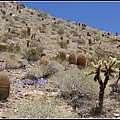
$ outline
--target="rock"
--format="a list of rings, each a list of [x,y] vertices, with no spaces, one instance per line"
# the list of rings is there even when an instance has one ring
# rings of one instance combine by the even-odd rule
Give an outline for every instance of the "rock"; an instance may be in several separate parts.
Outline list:
[[[118,113],[114,113],[114,117],[116,117],[116,118],[120,116],[120,114]]]

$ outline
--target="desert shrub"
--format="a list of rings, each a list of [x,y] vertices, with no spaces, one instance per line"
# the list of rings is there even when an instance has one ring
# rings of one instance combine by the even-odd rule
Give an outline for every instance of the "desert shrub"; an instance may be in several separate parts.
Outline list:
[[[0,57],[6,64],[6,69],[19,68],[19,66],[18,62],[20,61],[21,57],[17,54],[9,52],[5,52],[1,54]]]
[[[5,52],[7,48],[7,44],[3,43],[0,43],[0,51],[4,52],[4,50]]]
[[[59,85],[59,89],[61,89],[63,91],[70,92],[72,90],[79,90],[80,92],[81,93],[85,95],[87,95],[92,99],[97,99],[98,95],[99,88],[98,85],[97,87],[98,83],[96,83],[90,79],[93,79],[93,76],[89,76],[92,78],[87,78],[84,73],[84,70],[79,70],[77,67],[76,69],[72,69],[65,71],[60,71],[56,73],[49,78],[49,81],[53,81],[57,83]]]
[[[3,40],[1,41],[7,41],[7,40],[12,38],[12,33],[11,32],[7,33],[9,32],[3,34],[1,39]]]
[[[68,63],[68,59],[67,55],[63,54],[65,55],[61,56],[60,55],[59,51],[55,56],[50,57],[49,59],[55,61],[65,67],[70,63]]]
[[[61,103],[62,102],[57,99],[53,99],[52,101],[47,101],[43,99],[41,99],[39,98],[38,100],[37,96],[34,96],[35,99],[36,97],[36,101],[31,101],[30,103],[26,102],[18,104],[17,111],[17,112],[20,116],[18,117],[23,118],[67,118],[71,117],[67,114],[64,114],[64,111],[62,111],[60,106],[57,104],[55,103],[57,102]]]
[[[27,37],[28,33],[27,35],[27,30],[26,29],[22,29],[21,32],[21,37]]]
[[[69,32],[75,36],[78,36],[78,34],[76,30],[72,30]]]
[[[17,53],[21,51],[21,48],[19,44],[17,43],[11,43],[7,45],[7,50],[6,51],[8,52],[12,52]]]
[[[52,30],[54,31],[58,29],[59,25],[54,23],[52,25]]]
[[[19,20],[18,16],[14,16],[14,20],[16,21],[20,21]]]
[[[81,44],[85,45],[86,41],[86,40],[80,37],[76,42],[79,44]]]
[[[24,57],[29,61],[35,61],[39,59],[40,58],[40,54],[44,51],[43,50],[42,48],[37,48],[39,47],[35,48],[37,47],[29,47],[28,50],[27,48],[23,54]]]
[[[62,41],[56,42],[61,46],[59,47],[67,49],[67,45],[68,45],[67,41],[66,41],[60,40]]]
[[[64,28],[63,30],[62,28],[58,30],[57,33],[60,35],[64,34]]]
[[[45,33],[46,31],[46,26],[39,26],[38,28],[40,33]]]
[[[38,78],[43,77],[44,78],[50,76],[54,74],[60,70],[64,70],[64,67],[62,65],[55,61],[51,60],[49,60],[49,64],[43,65],[45,64],[40,64],[40,62],[38,59],[37,64],[37,65],[30,67],[29,71],[28,69],[28,74],[34,75],[38,77]]]
[[[9,97],[10,91],[10,85],[11,83],[9,75],[5,72],[0,72],[0,100],[5,100]]]

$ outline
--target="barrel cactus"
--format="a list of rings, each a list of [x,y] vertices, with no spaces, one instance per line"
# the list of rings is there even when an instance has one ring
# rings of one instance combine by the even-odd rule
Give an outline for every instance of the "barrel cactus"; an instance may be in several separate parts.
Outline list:
[[[80,67],[81,68],[85,68],[86,64],[86,55],[83,53],[79,53],[77,57],[77,61],[78,69]]]
[[[42,56],[40,60],[40,64],[47,65],[49,64],[49,62],[46,56]]]
[[[65,50],[61,50],[60,49],[59,54],[60,59],[65,60],[66,58],[66,54]]]
[[[76,64],[77,60],[76,57],[76,53],[75,52],[71,52],[69,56],[69,64]]]
[[[9,76],[6,72],[0,72],[0,100],[7,100],[8,96],[9,98],[10,88],[10,84],[11,82]]]

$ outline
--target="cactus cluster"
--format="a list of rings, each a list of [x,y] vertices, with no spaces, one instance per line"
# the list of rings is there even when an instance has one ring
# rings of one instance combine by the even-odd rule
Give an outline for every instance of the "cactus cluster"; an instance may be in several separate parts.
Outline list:
[[[9,98],[10,90],[10,86],[11,82],[8,74],[4,72],[0,72],[0,100],[7,100],[8,96]]]
[[[86,54],[84,53],[79,53],[77,56],[75,52],[71,52],[69,56],[69,64],[74,64],[78,66],[78,68],[83,68],[84,69],[86,65],[87,61],[86,58]]]

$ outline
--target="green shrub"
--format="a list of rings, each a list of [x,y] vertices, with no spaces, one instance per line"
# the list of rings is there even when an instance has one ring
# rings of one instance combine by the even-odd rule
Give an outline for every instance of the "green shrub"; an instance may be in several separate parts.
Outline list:
[[[35,61],[39,59],[40,59],[40,54],[44,51],[42,50],[44,49],[40,48],[36,47],[38,48],[30,47],[28,49],[27,48],[23,54],[24,57],[29,61]]]
[[[56,42],[61,46],[59,47],[63,48],[67,49],[68,42],[66,41],[60,40],[62,41]]]
[[[58,30],[57,33],[60,35],[64,34],[64,28],[63,30],[62,28]]]
[[[10,52],[12,52],[17,53],[21,51],[21,48],[19,44],[17,43],[11,43],[7,46],[7,50],[5,51]]]

